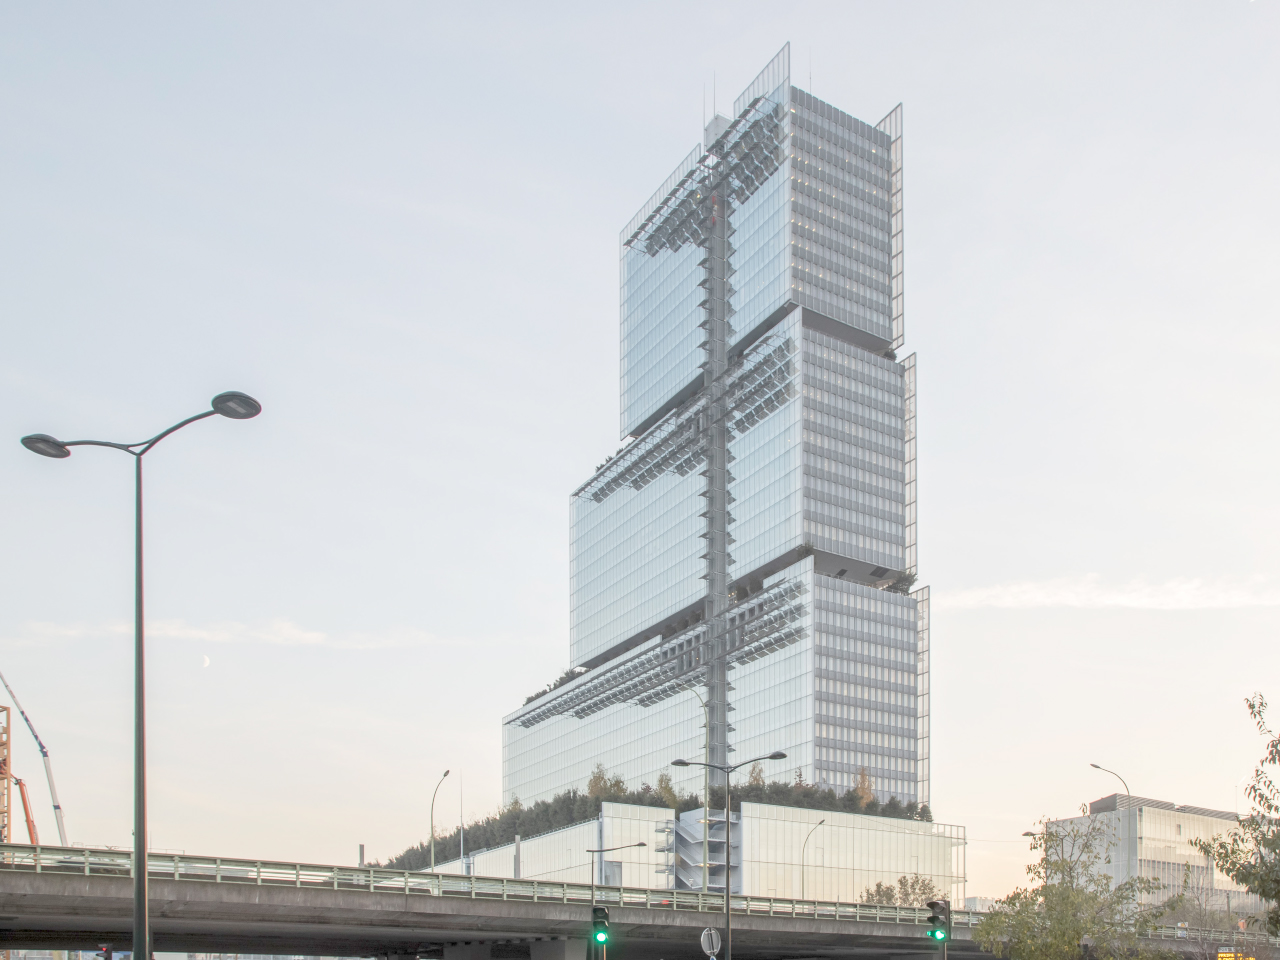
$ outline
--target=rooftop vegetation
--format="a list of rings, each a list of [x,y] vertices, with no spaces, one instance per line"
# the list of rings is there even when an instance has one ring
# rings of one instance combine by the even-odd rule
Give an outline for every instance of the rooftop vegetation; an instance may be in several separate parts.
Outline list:
[[[621,777],[610,775],[598,764],[584,792],[573,789],[525,807],[517,798],[497,812],[465,826],[466,851],[473,852],[514,842],[515,835],[527,838],[597,817],[604,801],[668,808],[680,813],[703,806],[700,795],[675,791],[668,773],[659,775],[656,788],[645,782],[637,789],[629,790]],[[743,801],[907,819],[933,820],[927,805],[918,808],[915,803],[903,804],[894,797],[882,805],[874,799],[865,773],[860,786],[837,797],[833,790],[805,783],[798,772],[793,782],[766,782],[758,764],[751,768],[747,783],[732,786],[732,809],[739,810]],[[381,865],[394,869],[421,870],[430,867],[430,844],[422,840]],[[437,865],[459,858],[462,829],[456,828],[435,840],[435,857]],[[711,807],[723,810],[723,788],[711,789]]]

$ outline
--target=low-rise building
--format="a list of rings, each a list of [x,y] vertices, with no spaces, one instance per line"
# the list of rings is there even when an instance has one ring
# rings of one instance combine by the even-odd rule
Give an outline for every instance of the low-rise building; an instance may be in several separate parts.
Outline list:
[[[1264,910],[1261,899],[1245,890],[1217,869],[1211,858],[1196,848],[1194,842],[1230,833],[1238,819],[1235,813],[1116,793],[1090,803],[1088,815],[1051,822],[1053,827],[1084,825],[1089,819],[1103,819],[1112,842],[1109,859],[1103,867],[1116,884],[1137,876],[1153,878],[1161,883],[1161,889],[1143,896],[1148,903],[1162,902],[1184,890],[1189,898],[1209,909],[1236,915]]]
[[[965,878],[965,831],[961,825],[744,802],[731,818],[732,890],[738,894],[860,903],[876,887],[897,889],[903,876],[914,891],[928,889],[957,903],[963,902]],[[597,818],[486,850],[438,866],[439,872],[584,883],[656,889],[702,889],[704,809],[699,808],[679,814],[668,808],[604,802]],[[725,822],[723,809],[711,812],[705,859],[710,891],[723,892],[725,872]],[[611,850],[594,855],[588,850]]]

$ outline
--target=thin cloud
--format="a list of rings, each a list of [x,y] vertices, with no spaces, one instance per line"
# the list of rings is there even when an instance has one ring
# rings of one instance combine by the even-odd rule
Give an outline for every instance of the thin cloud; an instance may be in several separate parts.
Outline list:
[[[1058,607],[1093,609],[1116,608],[1159,610],[1231,609],[1280,606],[1280,587],[1263,576],[1240,580],[1214,580],[1202,578],[1176,578],[1156,583],[1136,580],[1120,583],[1107,580],[1096,574],[1035,581],[1013,581],[995,585],[954,591],[939,591],[934,595],[937,606],[955,609],[1028,609]]]

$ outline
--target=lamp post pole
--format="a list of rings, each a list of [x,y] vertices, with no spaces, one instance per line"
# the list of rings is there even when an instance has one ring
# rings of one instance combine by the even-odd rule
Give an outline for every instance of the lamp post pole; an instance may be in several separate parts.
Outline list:
[[[591,865],[591,905],[595,905],[596,871],[597,862],[595,855],[626,849],[647,847],[647,843],[643,841],[609,848],[595,849],[587,849],[585,852],[593,855]]]
[[[430,828],[431,832],[430,847],[430,860],[431,870],[434,874],[436,865],[434,843],[435,838],[434,825],[434,804],[438,791],[444,780],[451,772],[447,769],[443,774],[438,782],[433,794],[430,809]]]
[[[245,394],[230,390],[213,398],[210,409],[180,422],[148,440],[129,444],[94,440],[62,441],[45,434],[32,434],[21,438],[22,445],[36,454],[56,459],[70,457],[70,447],[85,445],[111,447],[135,456],[135,662],[134,785],[134,849],[133,860],[134,890],[132,952],[137,960],[150,960],[147,842],[147,788],[146,765],[143,510],[143,457],[161,440],[189,424],[217,414],[232,419],[249,419],[261,413],[261,404]]]
[[[1095,763],[1091,763],[1090,766],[1101,771],[1109,773],[1117,778],[1121,782],[1125,789],[1127,801],[1125,820],[1125,826],[1129,827],[1129,813],[1132,809],[1132,796],[1125,780],[1116,772],[1103,767]],[[1132,864],[1132,859],[1129,854],[1128,845],[1126,841],[1125,856],[1128,879],[1133,875]],[[1129,838],[1136,836],[1136,829],[1128,829]]]
[[[810,838],[817,829],[825,823],[825,818],[816,823],[808,833],[802,845],[801,873],[802,875],[802,895],[801,900],[805,899],[806,870],[805,865],[805,849]]]
[[[717,770],[725,774],[726,801],[725,808],[726,819],[725,856],[726,865],[725,878],[725,927],[724,960],[732,960],[731,899],[731,871],[732,867],[731,846],[731,774],[739,768],[766,759],[775,760],[787,758],[786,752],[776,751],[768,755],[761,756],[732,765],[693,761],[678,759],[670,762],[674,766],[686,766],[695,765]]]

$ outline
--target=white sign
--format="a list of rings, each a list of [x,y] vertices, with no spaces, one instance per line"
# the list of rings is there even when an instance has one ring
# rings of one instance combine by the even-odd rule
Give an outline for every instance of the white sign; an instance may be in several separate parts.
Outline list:
[[[721,937],[717,929],[711,928],[705,928],[700,937],[701,947],[708,957],[714,957],[719,953],[721,945]]]

